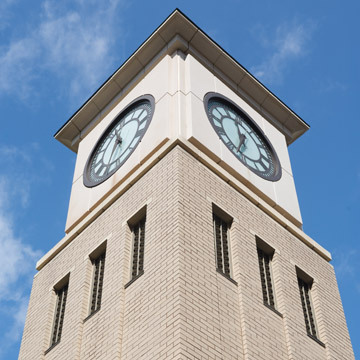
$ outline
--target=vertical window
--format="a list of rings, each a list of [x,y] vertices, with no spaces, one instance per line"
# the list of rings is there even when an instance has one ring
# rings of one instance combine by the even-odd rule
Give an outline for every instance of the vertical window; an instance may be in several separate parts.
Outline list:
[[[145,234],[145,226],[146,218],[144,217],[139,221],[135,224],[131,226],[132,236],[133,239],[132,254],[131,280],[139,276],[143,273],[144,269],[144,256]]]
[[[59,289],[55,289],[56,297],[57,297],[56,304],[55,316],[54,321],[51,342],[51,347],[56,345],[56,344],[60,342],[61,338],[62,330],[64,321],[64,317],[67,297],[68,289],[68,282],[60,288]]]
[[[215,246],[216,260],[216,266],[218,271],[230,279],[232,276],[231,260],[230,245],[230,238],[229,234],[230,227],[233,219],[227,214],[219,208],[213,204],[213,229]]]
[[[317,334],[315,321],[311,298],[311,289],[312,281],[306,281],[302,278],[298,276],[298,283],[300,294],[301,301],[304,317],[307,334],[317,339]]]
[[[90,315],[94,313],[100,309],[101,303],[103,284],[104,275],[105,261],[105,252],[94,259],[92,259],[93,269],[93,276],[92,291],[90,311]]]
[[[229,255],[228,232],[228,224],[218,216],[214,214],[213,216],[214,228],[215,241],[216,253],[216,257],[217,269],[226,275],[230,277],[230,260]]]
[[[271,267],[272,254],[267,253],[258,247],[257,248],[258,258],[262,290],[264,304],[272,308],[275,308],[275,301],[274,296],[272,276]]]

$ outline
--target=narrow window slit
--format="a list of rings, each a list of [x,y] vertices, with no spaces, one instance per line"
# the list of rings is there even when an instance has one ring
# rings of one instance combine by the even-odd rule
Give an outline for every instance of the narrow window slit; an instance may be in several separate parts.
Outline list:
[[[229,240],[229,232],[230,226],[232,219],[226,214],[221,210],[216,211],[218,212],[213,212],[213,226],[215,247],[216,263],[217,270],[221,273],[227,277],[231,279],[232,274],[231,269],[230,245]],[[221,217],[217,214],[219,212],[224,213],[224,217],[229,220],[228,221]]]
[[[134,278],[142,272],[144,268],[144,256],[145,234],[145,218],[132,227],[133,239],[133,245],[132,268],[132,278]]]
[[[101,305],[102,294],[103,286],[104,275],[105,263],[105,252],[102,253],[102,254],[95,259],[92,260],[93,265],[94,269],[93,283],[92,292],[91,306],[90,311],[90,315],[94,313],[100,309]]]
[[[311,285],[307,283],[300,278],[298,276],[298,282],[300,294],[301,301],[304,317],[306,329],[307,333],[312,336],[316,338],[317,338],[317,334],[314,316],[310,297],[310,293]]]
[[[56,304],[56,308],[54,322],[52,335],[50,347],[54,346],[58,343],[60,342],[64,320],[65,311],[68,289],[68,283],[61,288],[62,289],[56,290],[55,290],[57,298]]]

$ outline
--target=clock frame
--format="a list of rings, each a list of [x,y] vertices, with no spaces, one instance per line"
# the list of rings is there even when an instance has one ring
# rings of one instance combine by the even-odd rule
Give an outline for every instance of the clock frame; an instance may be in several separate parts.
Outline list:
[[[119,112],[100,136],[89,156],[84,169],[83,178],[83,182],[86,187],[93,187],[102,183],[113,175],[128,159],[141,141],[152,119],[155,107],[155,102],[152,95],[144,95],[135,99]],[[125,135],[121,134],[124,127],[127,131]],[[133,126],[137,126],[135,130]],[[126,146],[122,147],[125,143]],[[145,116],[143,116],[145,110]]]
[[[222,142],[241,163],[258,176],[266,180],[276,182],[282,177],[280,162],[275,150],[270,141],[262,130],[250,116],[239,106],[229,99],[219,93],[209,92],[204,96],[204,106],[209,121]]]

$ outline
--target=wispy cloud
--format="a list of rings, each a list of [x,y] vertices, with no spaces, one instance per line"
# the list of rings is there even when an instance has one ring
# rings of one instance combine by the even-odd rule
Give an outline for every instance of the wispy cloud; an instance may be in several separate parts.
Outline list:
[[[7,330],[4,335],[3,340],[8,345],[2,345],[2,348],[10,345],[17,342],[21,337],[24,326],[26,316],[27,312],[28,302],[29,300],[27,296],[23,296],[17,300],[12,307],[5,309],[10,310],[9,313],[14,315],[12,317],[12,322]],[[1,349],[0,354],[1,356]]]
[[[8,214],[7,207],[3,204],[7,202],[6,195],[8,191],[4,182],[0,180],[0,253],[7,255],[2,257],[2,265],[0,268],[0,300],[9,299],[17,300],[19,296],[18,291],[14,292],[12,287],[22,275],[26,274],[33,269],[34,261],[39,254],[29,246],[23,243],[21,239],[17,238],[14,232],[14,226],[12,220]]]
[[[11,207],[11,204],[25,208],[27,207],[29,203],[30,189],[32,184],[44,184],[47,180],[46,170],[51,170],[50,166],[46,166],[46,159],[42,156],[37,143],[32,143],[28,144],[24,144],[20,147],[3,145],[0,146],[0,166],[1,170],[0,177],[0,211],[6,207]],[[38,158],[38,162],[35,166],[40,167],[34,172],[34,164],[32,164],[32,157],[35,153]]]
[[[18,1],[19,0],[2,0],[0,3],[0,31],[10,26],[10,20],[9,22],[10,13],[10,9],[11,5],[12,5]]]
[[[111,49],[121,36],[120,28],[121,24],[117,11],[123,0],[85,1],[79,0],[71,2],[71,8],[68,1],[60,2],[53,0],[47,0],[42,5],[39,24],[29,33],[24,31],[24,36],[11,41],[5,48],[0,49],[0,93],[20,96],[23,100],[32,95],[35,88],[34,83],[40,76],[55,75],[59,81],[65,86],[70,96],[78,96],[95,89],[101,79],[105,77],[112,65]]]
[[[29,38],[25,38],[11,43],[6,51],[0,55],[0,93],[14,94],[19,96],[22,98],[26,98],[28,94],[30,94],[31,81],[36,77],[36,72],[30,69],[34,69],[34,63],[36,58],[40,52],[39,46],[34,39]]]
[[[350,249],[352,250],[344,251],[336,251],[336,258],[335,258],[337,273],[338,277],[345,277],[352,276],[355,274],[356,270],[355,265],[357,262],[358,257],[357,254],[357,250],[355,249]]]
[[[18,158],[20,158],[27,163],[31,163],[31,158],[29,154],[29,151],[25,151],[25,150],[15,146],[11,145],[1,145],[0,148],[0,154],[2,159],[6,159],[9,162],[13,162]],[[32,148],[37,148],[38,144],[34,143],[29,145]]]
[[[321,83],[319,87],[319,91],[322,93],[337,92],[343,92],[347,90],[348,88],[348,86],[342,82],[337,80],[331,79],[327,79]]]
[[[355,289],[360,295],[360,282],[358,279],[358,273],[360,269],[360,266],[358,261],[359,253],[357,249],[343,249],[339,250],[334,250],[334,265],[338,279],[343,283],[348,283],[355,288]]]
[[[256,77],[263,81],[270,83],[274,83],[281,82],[284,72],[290,62],[302,57],[307,53],[307,46],[314,28],[314,23],[301,24],[297,23],[293,23],[291,24],[283,24],[278,26],[274,35],[270,36],[264,33],[264,29],[257,27],[258,37],[264,47],[270,47],[271,53],[267,56],[266,56],[263,62],[258,65],[253,67],[252,71]]]
[[[3,176],[0,179],[0,254],[2,254],[2,261],[0,269],[0,304],[2,321],[6,321],[7,325],[5,331],[0,338],[0,354],[20,338],[25,319],[27,304],[28,300],[27,295],[31,282],[35,261],[41,256],[40,252],[35,250],[16,235],[14,222],[11,216],[11,211],[9,195],[10,193],[7,182]]]
[[[31,204],[31,195],[35,186],[43,186],[47,180],[44,174],[51,170],[43,161],[41,149],[37,143],[24,143],[21,147],[0,145],[0,253],[2,257],[0,269],[0,359],[7,358],[8,350],[19,342],[24,324],[33,274],[35,273],[35,262],[41,257],[41,252],[27,243],[28,239],[19,234],[27,232],[24,224],[19,222],[22,212]]]

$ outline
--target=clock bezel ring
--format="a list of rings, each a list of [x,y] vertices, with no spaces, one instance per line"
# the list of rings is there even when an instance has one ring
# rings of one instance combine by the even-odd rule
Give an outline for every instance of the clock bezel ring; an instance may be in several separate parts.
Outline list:
[[[155,100],[153,96],[149,94],[147,94],[138,97],[121,109],[99,137],[91,151],[84,168],[83,175],[83,182],[86,187],[91,188],[101,184],[112,176],[116,171],[120,169],[136,149],[139,144],[142,140],[152,120],[155,109]],[[110,133],[117,125],[121,121],[125,118],[128,113],[132,111],[131,110],[143,102],[148,102],[151,111],[147,118],[145,126],[142,130],[142,135],[128,155],[124,159],[119,166],[117,166],[98,181],[95,182],[94,180],[90,178],[90,171],[93,159],[99,147]]]
[[[219,93],[213,92],[209,92],[205,94],[203,102],[206,114],[209,121],[212,127],[219,138],[225,146],[233,155],[239,161],[251,171],[263,179],[274,182],[280,180],[282,175],[282,171],[280,161],[276,152],[272,144],[264,132],[251,117],[251,116],[238,105],[233,101],[223,95]],[[209,100],[217,100],[225,106],[227,106],[246,122],[261,140],[265,145],[271,156],[274,169],[274,173],[265,177],[264,172],[255,169],[247,164],[230,149],[226,144],[219,134],[217,129],[213,122],[209,113]]]

